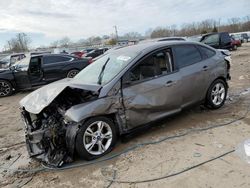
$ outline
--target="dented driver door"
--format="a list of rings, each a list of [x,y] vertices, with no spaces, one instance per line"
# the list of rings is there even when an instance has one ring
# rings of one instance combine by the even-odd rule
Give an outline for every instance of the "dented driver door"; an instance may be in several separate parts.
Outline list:
[[[129,129],[139,126],[164,117],[166,116],[180,111],[180,107],[182,95],[181,88],[181,78],[179,72],[175,72],[168,75],[162,76],[141,82],[142,83],[128,85],[124,84],[123,87],[123,102],[125,111],[127,127]]]

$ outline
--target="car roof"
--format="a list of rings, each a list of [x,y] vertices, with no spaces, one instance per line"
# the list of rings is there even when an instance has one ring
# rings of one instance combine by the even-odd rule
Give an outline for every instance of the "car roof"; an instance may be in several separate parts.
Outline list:
[[[38,54],[36,55],[32,55],[32,57],[36,57],[47,56],[60,56],[67,57],[71,57],[75,58],[75,56],[68,54]]]
[[[169,41],[161,41],[155,42],[141,43],[134,45],[128,46],[117,48],[112,50],[112,52],[134,52],[139,53],[143,51],[149,51],[166,46],[168,46],[180,44],[200,44],[200,43],[189,41],[180,41],[182,40],[176,41],[173,40]]]

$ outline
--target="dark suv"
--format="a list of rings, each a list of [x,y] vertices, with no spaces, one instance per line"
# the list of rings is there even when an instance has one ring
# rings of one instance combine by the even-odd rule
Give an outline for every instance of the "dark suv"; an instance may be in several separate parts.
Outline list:
[[[228,32],[221,32],[219,33],[211,33],[203,35],[199,42],[201,42],[217,49],[225,49],[232,50],[233,48],[232,41],[231,43],[231,38]]]
[[[16,63],[12,66],[8,68],[0,70],[0,97],[8,96],[12,94],[14,90],[20,90],[29,89],[37,86],[44,85],[49,83],[66,77],[73,78],[78,72],[84,68],[90,63],[89,59],[83,59],[68,55],[44,54],[42,55],[32,56],[28,56]]]

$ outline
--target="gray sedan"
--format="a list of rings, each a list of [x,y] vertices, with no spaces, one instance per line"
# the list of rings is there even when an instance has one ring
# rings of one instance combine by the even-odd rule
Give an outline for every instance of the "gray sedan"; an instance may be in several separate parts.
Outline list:
[[[73,158],[75,150],[83,159],[92,160],[102,156],[111,151],[117,141],[118,136],[129,132],[141,126],[179,112],[183,109],[197,103],[201,103],[212,109],[217,109],[223,106],[227,95],[230,64],[226,53],[221,52],[200,43],[181,41],[171,41],[167,42],[148,43],[115,49],[102,56],[79,73],[75,78],[61,80],[43,87],[30,94],[20,101],[22,109],[22,115],[26,128],[26,141],[29,155],[54,166],[59,166]]]

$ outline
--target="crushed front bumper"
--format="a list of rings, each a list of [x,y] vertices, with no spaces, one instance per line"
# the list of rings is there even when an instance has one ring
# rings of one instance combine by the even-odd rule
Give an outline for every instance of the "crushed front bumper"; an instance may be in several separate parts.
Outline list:
[[[31,119],[30,115],[27,111],[23,110],[21,113],[22,119],[24,123],[25,127],[25,138],[27,150],[29,154],[29,156],[38,160],[45,163],[50,166],[59,167],[63,165],[66,162],[72,161],[72,160],[67,154],[67,148],[65,147],[56,147],[52,142],[52,136],[50,130],[51,129],[42,129],[34,130]]]

